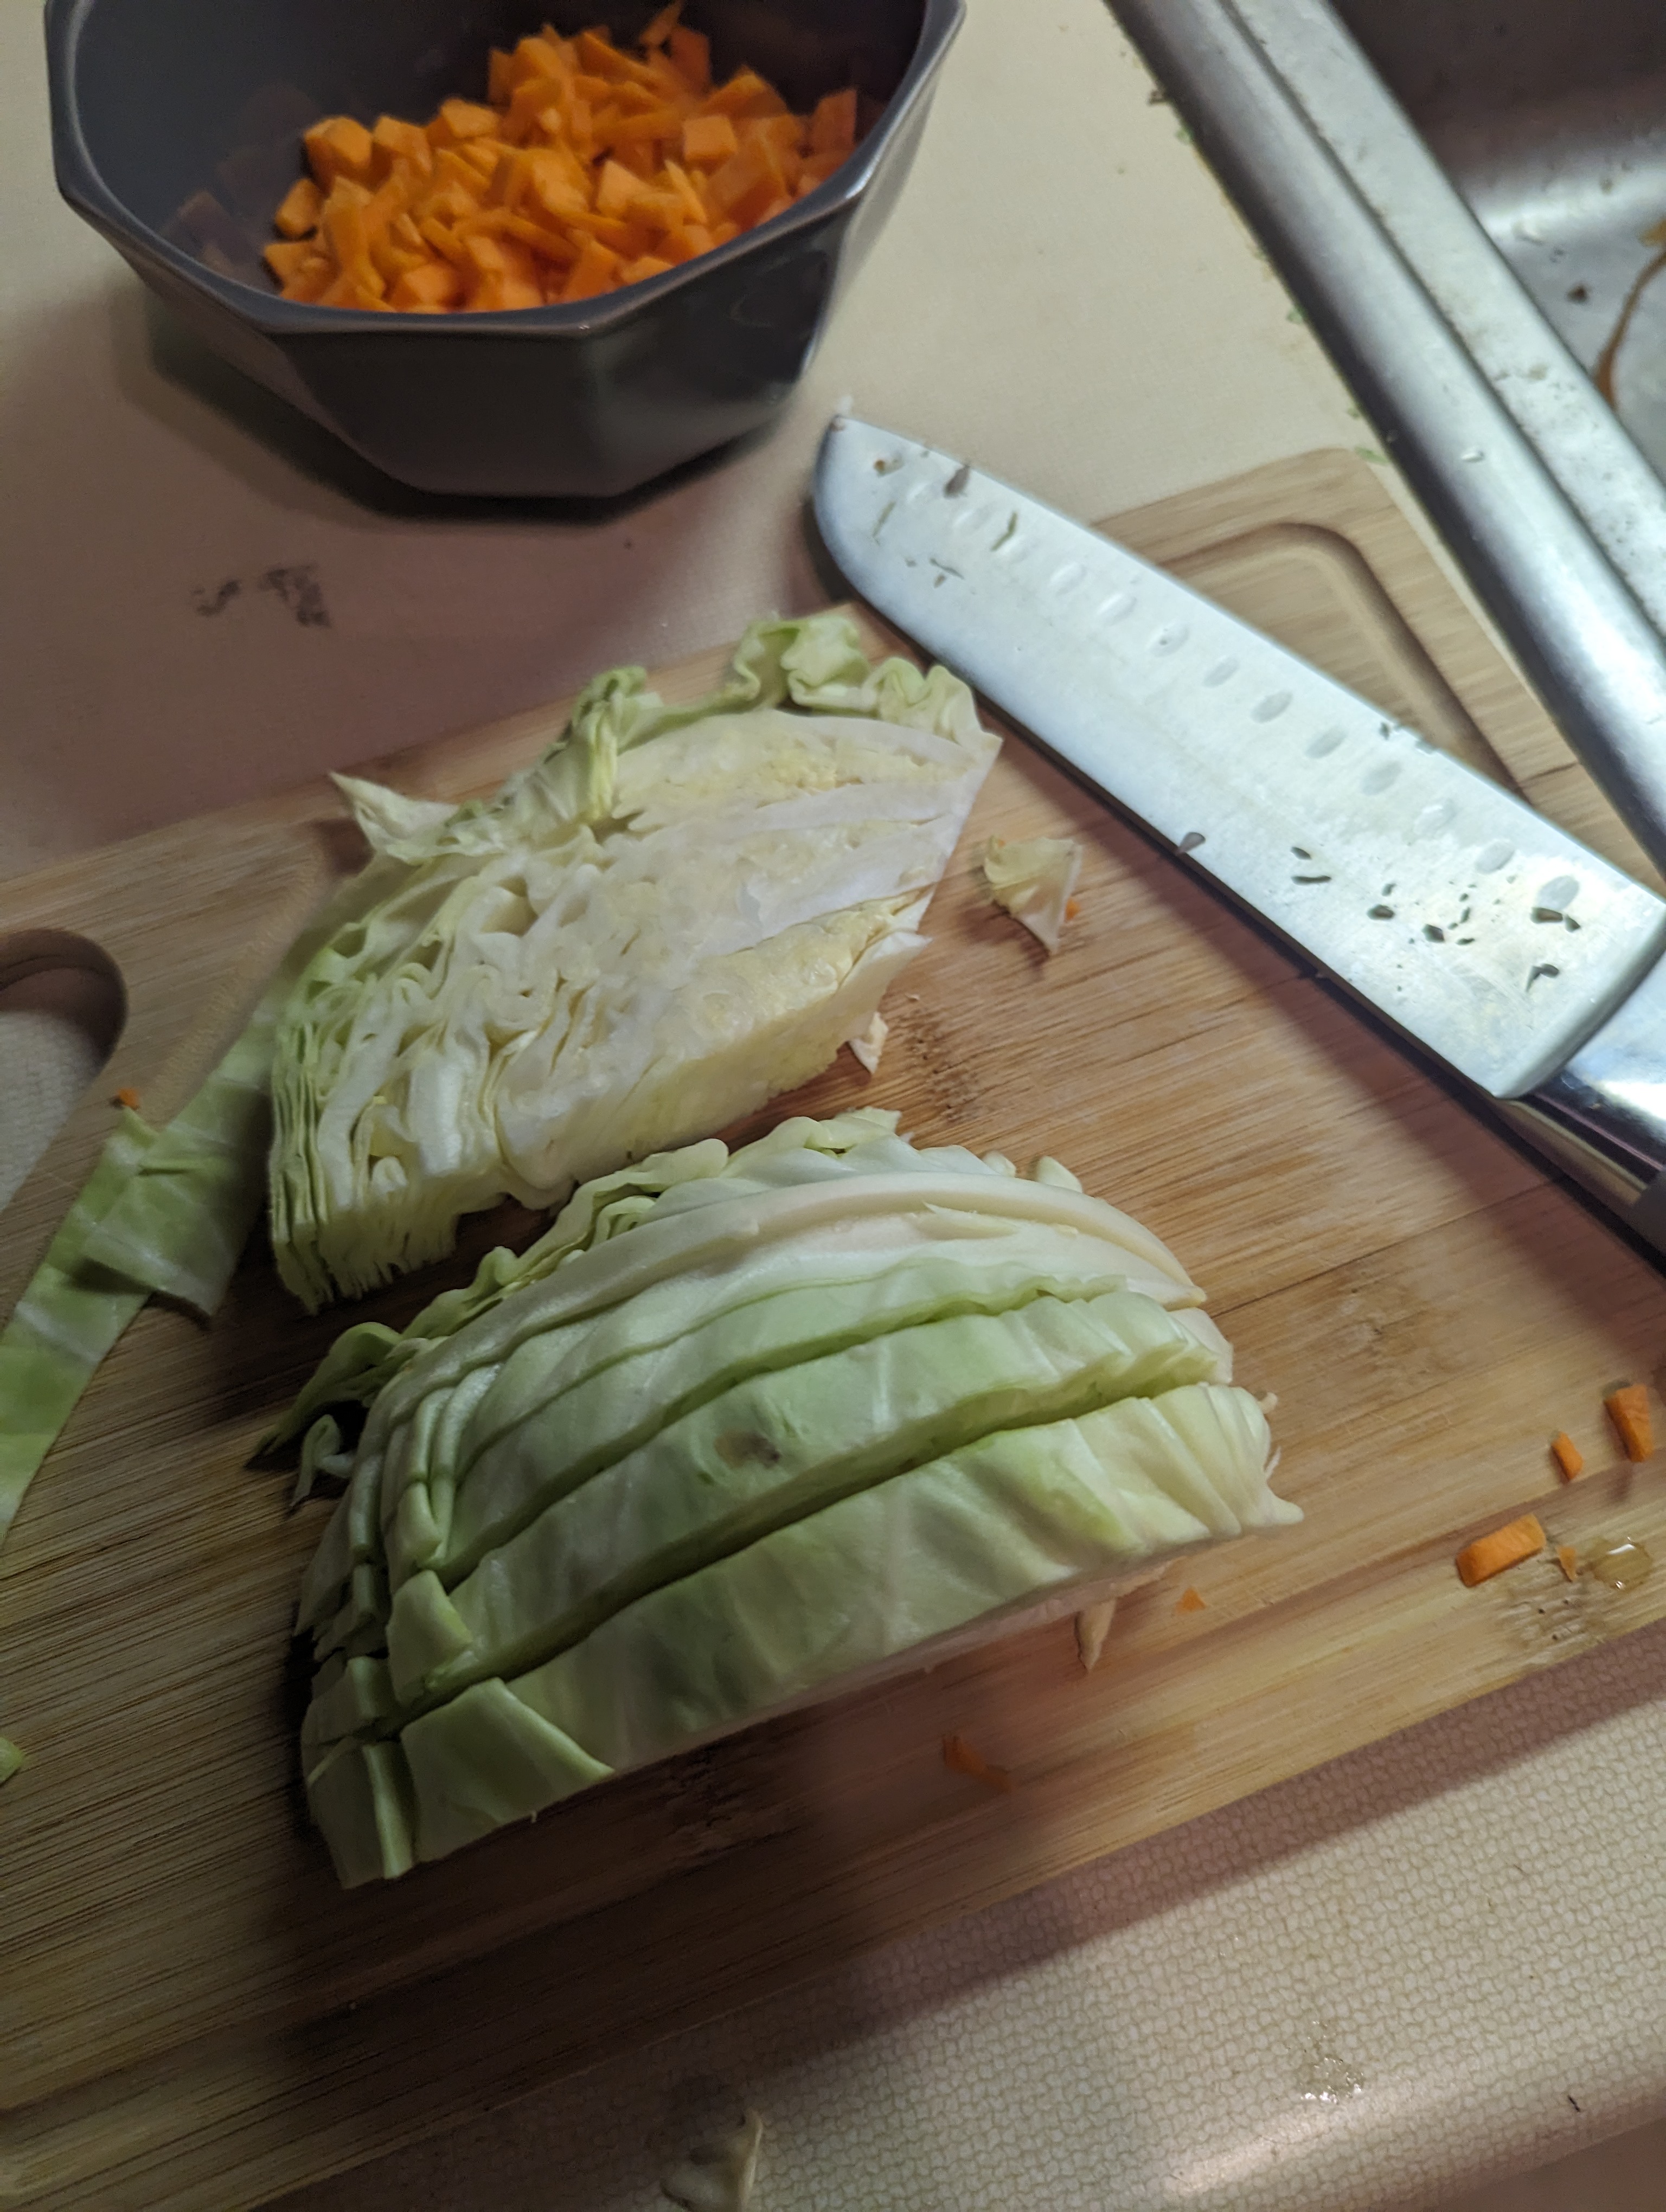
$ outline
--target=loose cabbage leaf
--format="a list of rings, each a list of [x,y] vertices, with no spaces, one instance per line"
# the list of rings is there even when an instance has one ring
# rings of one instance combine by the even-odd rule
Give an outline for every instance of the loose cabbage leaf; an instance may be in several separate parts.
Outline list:
[[[268,1097],[274,1040],[280,1009],[315,951],[362,904],[380,899],[388,887],[386,872],[374,863],[328,900],[322,913],[296,940],[240,1035],[181,1112],[159,1132],[126,1107],[93,1170],[0,1333],[0,1542],[3,1540],[29,1485],[98,1367],[152,1294],[167,1297],[209,1318],[220,1304],[260,1203],[269,1124]]]
[[[96,1229],[129,1186],[143,1156],[157,1142],[157,1133],[130,1109],[125,1109],[90,1176],[63,1222],[0,1334],[0,1539],[2,1542],[37,1471],[97,1368],[149,1297],[149,1289],[84,1267],[85,1251]]]
[[[1049,954],[1056,951],[1079,872],[1082,848],[1077,840],[1044,837],[1016,842],[990,838],[981,854],[981,866],[993,897],[1042,943]]]

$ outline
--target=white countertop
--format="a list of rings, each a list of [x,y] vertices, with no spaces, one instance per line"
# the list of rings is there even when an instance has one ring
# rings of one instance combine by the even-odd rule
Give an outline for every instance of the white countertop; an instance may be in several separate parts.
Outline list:
[[[773,435],[603,519],[453,509],[387,489],[155,319],[135,278],[54,197],[36,11],[1,13],[0,416],[6,714],[0,769],[0,876],[544,699],[616,661],[665,659],[825,597],[801,531],[806,472],[824,419],[841,400],[1096,517],[1314,447],[1370,443],[1347,397],[1097,0],[972,0],[912,178],[784,422]],[[441,2212],[611,2212],[660,2203],[654,2138],[680,2083],[714,2077],[764,2112],[769,2133],[755,2212],[897,2208],[1353,2212],[1433,2197],[1632,2125],[1665,2099],[1666,1624],[934,1935],[882,1951],[834,1978],[291,2201],[295,2212],[375,2212],[416,2199]],[[32,1079],[17,1017],[0,1017],[0,1123]],[[306,623],[264,577],[308,569],[329,621]]]

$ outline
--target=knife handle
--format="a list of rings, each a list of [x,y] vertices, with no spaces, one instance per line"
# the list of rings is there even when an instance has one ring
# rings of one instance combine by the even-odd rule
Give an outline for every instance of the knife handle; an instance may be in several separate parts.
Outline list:
[[[1533,1144],[1552,1154],[1566,1170],[1657,1250],[1666,1255],[1666,959],[1663,959],[1562,1069],[1520,1100],[1504,1102],[1505,1115]]]

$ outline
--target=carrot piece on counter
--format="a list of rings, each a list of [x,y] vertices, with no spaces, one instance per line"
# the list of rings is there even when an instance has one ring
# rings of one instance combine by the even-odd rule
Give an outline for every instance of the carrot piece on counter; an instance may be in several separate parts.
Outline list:
[[[1528,1514],[1474,1540],[1456,1554],[1456,1565],[1461,1580],[1468,1587],[1474,1587],[1500,1572],[1543,1551],[1547,1539],[1538,1518]]]
[[[1191,1613],[1207,1609],[1207,1601],[1195,1588],[1189,1587],[1183,1593],[1177,1603],[1175,1610],[1181,1613]]]
[[[140,1103],[139,1093],[131,1087],[125,1085],[118,1089],[113,1095],[111,1103],[137,1112]]]
[[[1015,1786],[1008,1771],[990,1764],[961,1735],[951,1734],[942,1739],[943,1763],[950,1769],[979,1781],[1001,1793],[1010,1793]]]
[[[1564,1479],[1572,1481],[1582,1474],[1584,1463],[1583,1455],[1566,1432],[1560,1432],[1552,1439],[1550,1449]]]
[[[1613,1391],[1602,1401],[1627,1458],[1634,1462],[1648,1457],[1653,1449],[1651,1421],[1645,1385],[1633,1383]]]
[[[1570,1582],[1576,1581],[1578,1573],[1578,1555],[1576,1548],[1572,1545],[1563,1544],[1556,1547],[1556,1556],[1564,1576]]]
[[[1065,915],[1066,921],[1075,920],[1080,912],[1080,902],[1078,897],[1073,896],[1066,902]]]

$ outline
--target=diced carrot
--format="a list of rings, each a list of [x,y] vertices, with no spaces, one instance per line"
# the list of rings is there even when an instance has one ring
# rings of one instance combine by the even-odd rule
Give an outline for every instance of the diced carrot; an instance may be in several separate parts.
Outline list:
[[[286,240],[297,240],[311,234],[318,226],[322,207],[322,195],[316,181],[308,175],[297,179],[281,203],[273,219],[275,227]]]
[[[668,55],[680,75],[693,90],[702,93],[709,88],[711,77],[709,41],[705,35],[679,25],[671,34],[668,43]]]
[[[469,234],[487,233],[520,242],[542,258],[556,263],[563,271],[574,263],[580,249],[566,233],[505,210],[489,210],[470,221]]]
[[[1529,1514],[1474,1540],[1456,1554],[1456,1567],[1464,1585],[1472,1587],[1544,1550],[1547,1539],[1538,1518]]]
[[[623,217],[632,204],[640,188],[641,180],[615,161],[608,160],[604,161],[597,184],[594,204],[596,211],[604,216],[618,218]]]
[[[1015,1786],[1009,1772],[1003,1768],[992,1765],[964,1738],[958,1734],[950,1734],[942,1738],[942,1756],[945,1765],[952,1771],[968,1776],[1001,1793],[1010,1794]]]
[[[1077,919],[1080,910],[1080,900],[1073,896],[1067,900],[1065,909],[1065,917],[1067,921]]]
[[[388,295],[392,305],[401,309],[429,308],[442,309],[453,307],[462,295],[463,283],[459,270],[446,259],[432,259],[399,276]]]
[[[1584,1463],[1583,1455],[1566,1432],[1558,1432],[1552,1441],[1550,1449],[1564,1479],[1572,1481],[1582,1474]]]
[[[561,41],[548,34],[526,36],[519,42],[509,59],[510,93],[503,95],[493,94],[494,104],[501,105],[523,85],[562,78],[571,73],[571,62]]]
[[[435,147],[459,148],[472,139],[495,135],[501,119],[496,108],[453,97],[441,102],[437,117],[427,125],[427,134]]]
[[[478,179],[479,185],[489,189],[496,172],[502,151],[501,142],[483,137],[463,143],[456,149],[456,159]]]
[[[1566,1580],[1572,1582],[1578,1578],[1578,1555],[1576,1548],[1572,1545],[1562,1544],[1556,1547],[1556,1554],[1559,1564]]]
[[[1627,1459],[1636,1462],[1648,1457],[1653,1449],[1651,1420],[1645,1389],[1642,1384],[1630,1384],[1613,1391],[1602,1401]]]
[[[383,114],[373,128],[373,174],[379,182],[392,174],[397,161],[408,163],[420,176],[428,174],[432,166],[435,149],[422,126]]]
[[[593,237],[586,241],[562,288],[561,297],[563,302],[575,301],[599,295],[611,288],[620,265],[618,255]]]
[[[423,221],[418,227],[423,240],[447,262],[459,267],[465,265],[467,258],[461,240],[454,231],[437,218],[430,217]]]
[[[762,77],[751,70],[744,67],[737,70],[724,85],[708,93],[702,103],[701,112],[705,114],[724,114],[737,118],[742,116],[785,112],[785,104]]]
[[[1195,1588],[1189,1587],[1182,1594],[1175,1607],[1176,1612],[1192,1613],[1206,1609],[1207,1602]]]
[[[691,117],[682,127],[682,159],[688,167],[717,168],[739,151],[739,141],[733,119],[727,113]]]
[[[683,117],[676,108],[660,104],[623,118],[607,133],[611,144],[616,148],[677,139],[684,127]]]
[[[132,1111],[137,1111],[140,1104],[140,1097],[138,1092],[131,1087],[124,1085],[119,1088],[112,1096],[112,1103]]]
[[[345,176],[362,184],[368,182],[374,151],[370,132],[356,118],[341,115],[316,124],[303,135],[303,143],[314,178],[326,192],[339,177]]]
[[[711,250],[714,241],[708,228],[702,224],[688,223],[666,232],[661,240],[661,251],[675,263],[685,262]]]
[[[703,199],[693,180],[677,162],[668,160],[665,165],[664,173],[680,199],[687,221],[702,224],[707,222],[707,211]]]
[[[755,140],[748,143],[707,179],[704,196],[714,216],[745,221],[743,210],[756,198],[760,207],[778,192],[781,182],[765,145]]]
[[[307,303],[319,301],[335,279],[337,273],[328,254],[318,252],[313,258],[301,266],[295,276],[283,287],[283,295],[290,300]]]
[[[809,137],[810,150],[816,155],[836,155],[842,161],[854,149],[857,98],[854,88],[848,88],[826,95],[818,101],[811,118]]]
[[[646,64],[619,51],[602,34],[594,31],[580,32],[574,44],[581,69],[608,82],[632,82],[653,86],[654,78]]]
[[[488,103],[450,97],[426,125],[383,114],[371,129],[350,115],[324,118],[303,135],[309,174],[291,187],[277,213],[267,264],[285,297],[389,312],[502,311],[547,299],[581,300],[660,274],[788,210],[854,143],[855,94],[837,96],[814,118],[797,116],[760,74],[744,66],[713,91],[708,41],[680,23],[678,0],[670,0],[629,53],[597,29],[565,40],[549,28],[489,58]]]
[[[292,242],[275,241],[265,247],[262,258],[281,285],[288,286],[307,264],[316,258],[316,251],[310,239],[302,239]]]

